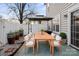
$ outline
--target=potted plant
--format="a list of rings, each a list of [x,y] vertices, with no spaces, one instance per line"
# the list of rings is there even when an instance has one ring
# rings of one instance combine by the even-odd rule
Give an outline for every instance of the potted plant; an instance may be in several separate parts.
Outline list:
[[[41,30],[41,34],[43,34],[44,30],[42,28]]]
[[[67,42],[67,37],[66,33],[62,32],[61,31],[60,35],[62,38],[64,43],[66,44]]]
[[[23,31],[25,30],[21,29],[19,31],[19,35],[22,36],[23,36]]]
[[[18,40],[19,40],[19,31],[16,31],[15,34],[15,39]]]
[[[15,37],[13,36],[15,36],[13,32],[11,32],[7,34],[8,43],[10,44],[14,44],[15,42]]]

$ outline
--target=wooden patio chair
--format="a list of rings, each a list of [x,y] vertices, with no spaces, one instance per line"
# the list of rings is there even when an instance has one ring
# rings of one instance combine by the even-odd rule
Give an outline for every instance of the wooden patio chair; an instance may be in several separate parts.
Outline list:
[[[51,36],[55,38],[56,34],[55,33],[51,33]]]
[[[29,48],[30,47],[34,48],[33,49],[33,53],[34,55],[34,51],[35,43],[34,36],[32,36],[30,37],[29,35],[24,37],[24,42],[25,40],[24,46]]]
[[[53,49],[53,44],[54,43],[54,47],[57,47],[59,51],[59,56],[61,54],[62,50],[62,41],[60,36],[58,35],[56,35],[55,38],[54,42],[53,42],[51,40],[51,46]],[[51,50],[52,50],[52,49],[51,48]],[[52,54],[52,51],[51,52]]]

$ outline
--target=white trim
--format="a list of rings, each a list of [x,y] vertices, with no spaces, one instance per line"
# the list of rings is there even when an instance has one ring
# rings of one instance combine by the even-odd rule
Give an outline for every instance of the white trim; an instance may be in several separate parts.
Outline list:
[[[77,5],[72,6],[72,8],[68,9],[68,13],[69,11],[70,13],[76,11],[78,8],[79,10],[79,4],[75,4]]]
[[[60,33],[61,21],[61,12],[59,15],[59,33]]]
[[[54,33],[59,34],[60,34],[60,32],[54,31],[53,30]]]
[[[68,38],[67,36],[68,42],[67,42],[69,46],[71,42],[71,13],[68,13],[68,34],[67,32]]]
[[[70,44],[71,46],[79,50],[79,48],[74,45]]]
[[[69,10],[67,9],[77,4],[75,3],[67,3],[69,4],[65,4],[64,10],[63,8],[61,11],[62,14],[65,10]]]

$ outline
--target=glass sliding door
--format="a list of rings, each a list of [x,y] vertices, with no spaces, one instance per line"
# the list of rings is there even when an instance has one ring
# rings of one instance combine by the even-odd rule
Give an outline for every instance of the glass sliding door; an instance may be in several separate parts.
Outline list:
[[[77,10],[73,12],[71,14],[71,44],[79,48],[79,10]]]

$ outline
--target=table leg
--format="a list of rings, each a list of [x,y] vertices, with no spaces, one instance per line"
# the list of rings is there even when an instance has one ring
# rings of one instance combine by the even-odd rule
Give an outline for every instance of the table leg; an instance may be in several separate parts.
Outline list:
[[[52,47],[52,55],[54,55],[54,47]]]
[[[50,55],[52,55],[52,49],[51,42],[49,40],[50,44]]]
[[[51,45],[49,40],[50,48],[50,54],[51,52]]]
[[[33,56],[34,54],[34,45],[33,47]]]
[[[36,41],[37,43],[37,53],[38,51],[38,41]]]
[[[50,46],[50,55],[51,53],[51,44]]]
[[[50,44],[50,55],[54,55],[54,45],[50,43],[52,42],[50,41],[49,40]]]

